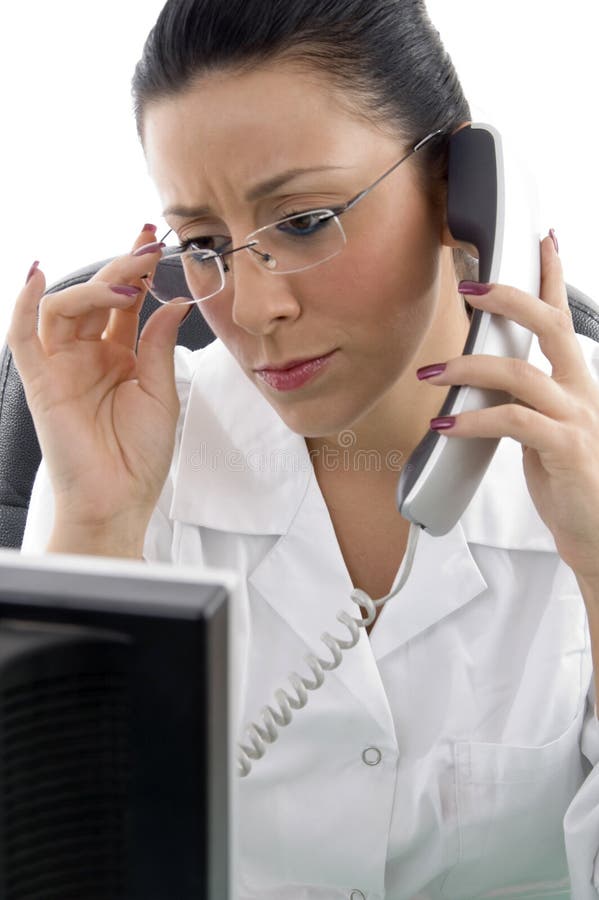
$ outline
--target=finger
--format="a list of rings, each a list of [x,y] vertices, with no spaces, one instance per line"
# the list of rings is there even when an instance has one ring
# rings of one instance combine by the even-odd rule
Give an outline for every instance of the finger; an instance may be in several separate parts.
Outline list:
[[[126,308],[137,303],[137,294],[133,297],[120,293],[124,289],[129,289],[127,285],[109,285],[102,282],[93,283],[87,282],[85,284],[75,285],[57,293],[44,295],[40,305],[38,332],[41,343],[46,353],[50,355],[72,344],[82,332],[88,340],[95,336],[98,340],[106,326],[112,308]]]
[[[174,350],[180,324],[189,312],[190,307],[182,304],[165,304],[153,313],[146,323],[140,335],[137,350],[137,376],[140,387],[152,396],[158,399],[171,408],[177,396],[174,374]]]
[[[139,327],[138,315],[142,308],[147,295],[147,286],[143,278],[139,276],[130,282],[141,288],[137,303],[126,310],[116,309],[112,311],[103,336],[107,339],[120,344],[128,348],[135,349]],[[143,229],[134,242],[131,253],[156,241],[155,225],[144,225]],[[160,258],[157,254],[143,254],[144,270],[142,276],[153,274]]]
[[[142,279],[156,263],[160,256],[145,254],[136,257],[136,252],[157,242],[155,226],[149,224],[144,226],[135,239],[130,252],[113,258],[101,268],[89,279],[90,283],[101,281],[112,283],[129,283],[144,289],[145,285]]]
[[[131,298],[131,305],[124,308],[99,309],[81,318],[77,325],[74,336],[77,340],[98,341],[106,336],[106,331],[109,326],[112,317],[116,312],[128,315],[133,324],[133,328],[137,329],[138,323],[138,313],[135,311],[139,301],[139,291],[136,296]],[[123,287],[134,289],[130,286],[123,285]]]
[[[588,375],[585,362],[574,329],[571,315],[562,308],[551,304],[513,287],[496,284],[492,284],[488,293],[480,296],[467,295],[469,304],[488,312],[504,316],[528,329],[537,336],[541,350],[551,364],[553,376],[559,380],[576,381]]]
[[[76,285],[46,299],[40,318],[40,335],[48,352],[54,352],[76,339],[92,341],[101,339],[110,321],[111,308],[128,311],[128,321],[133,322],[147,292],[143,276],[153,271],[160,257],[161,244],[154,241],[143,244],[148,235],[148,229],[138,237],[136,242],[139,246],[130,254],[112,261],[101,269],[84,285]],[[125,301],[120,297],[107,308],[105,301],[99,301],[94,307],[77,305],[74,292],[87,287],[105,291],[107,287],[118,294],[128,289],[137,291],[133,302]],[[129,325],[128,332],[130,336],[127,346],[134,350],[136,333],[135,327]],[[106,283],[119,275],[121,279],[118,285]],[[63,302],[68,301],[71,305],[67,308]],[[140,249],[148,252],[138,255]],[[90,296],[82,292],[81,296]],[[149,236],[155,236],[150,231]]]
[[[567,458],[570,431],[566,425],[549,418],[536,410],[516,404],[505,404],[474,411],[464,412],[454,417],[442,417],[431,420],[431,428],[451,437],[469,437],[495,438],[510,437],[527,447],[532,447],[540,453],[552,454],[557,458]]]
[[[22,289],[17,297],[6,337],[6,342],[11,351],[16,367],[24,381],[32,379],[41,372],[46,358],[37,330],[38,318],[38,307],[42,299],[46,284],[45,276],[34,263],[31,270],[29,279]]]
[[[112,309],[106,327],[102,333],[102,338],[131,349],[135,349],[139,330],[139,316],[138,303],[135,303],[131,308],[123,309]],[[143,299],[147,296],[144,290],[142,293]]]
[[[567,289],[565,284],[562,263],[551,236],[547,236],[541,243],[541,275],[540,298],[549,305],[562,310],[571,318],[571,314],[568,301]]]
[[[481,354],[459,356],[447,362],[445,370],[437,375],[426,379],[432,383],[440,386],[451,385],[467,385],[494,390],[504,391],[512,397],[552,418],[566,419],[571,408],[571,399],[562,386],[547,374],[525,360]]]

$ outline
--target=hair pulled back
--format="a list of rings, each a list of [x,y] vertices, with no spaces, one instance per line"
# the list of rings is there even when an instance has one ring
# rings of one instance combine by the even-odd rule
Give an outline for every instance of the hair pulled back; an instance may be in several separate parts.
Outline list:
[[[429,17],[424,0],[236,0],[167,0],[145,43],[131,83],[137,132],[143,144],[144,110],[149,102],[165,99],[189,88],[206,73],[227,70],[241,74],[265,63],[286,59],[325,73],[346,100],[352,112],[411,147],[432,131],[443,129],[446,136],[471,118],[470,108],[462,90],[454,65]],[[443,200],[447,178],[447,136],[431,140],[412,159],[421,185],[435,203]],[[464,249],[453,250],[457,278],[475,277],[477,263]]]

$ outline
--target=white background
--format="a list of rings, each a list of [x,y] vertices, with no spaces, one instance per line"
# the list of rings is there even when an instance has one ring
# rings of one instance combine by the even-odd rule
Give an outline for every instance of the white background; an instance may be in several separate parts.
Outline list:
[[[79,0],[30,0],[4,9],[0,39],[2,139],[0,146],[0,196],[3,279],[0,303],[0,341],[6,333],[14,301],[33,259],[40,259],[48,284],[92,261],[127,252],[141,225],[159,218],[160,206],[136,137],[129,84],[146,36],[163,5],[162,0],[104,0],[100,3],[83,3]],[[492,122],[507,139],[518,141],[520,153],[536,172],[541,200],[541,228],[556,228],[567,281],[599,300],[599,283],[593,250],[599,204],[597,98],[597,0],[447,0],[427,0],[429,12],[456,67],[476,120]]]

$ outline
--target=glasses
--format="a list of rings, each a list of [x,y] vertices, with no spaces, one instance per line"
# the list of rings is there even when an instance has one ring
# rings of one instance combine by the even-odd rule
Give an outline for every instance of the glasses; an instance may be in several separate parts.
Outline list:
[[[144,280],[150,293],[162,304],[172,303],[186,305],[203,302],[221,292],[225,286],[225,273],[230,272],[225,257],[244,249],[260,267],[274,275],[284,275],[304,271],[318,266],[341,253],[348,241],[338,218],[352,208],[402,163],[431,140],[444,132],[440,129],[433,132],[420,141],[401,159],[369,186],[342,205],[334,208],[320,208],[307,210],[262,227],[247,235],[244,244],[234,249],[227,249],[230,240],[225,239],[219,247],[206,247],[201,244],[215,243],[214,235],[196,236],[180,244],[163,248],[162,255],[153,276],[145,276]],[[161,241],[172,233],[170,228]]]

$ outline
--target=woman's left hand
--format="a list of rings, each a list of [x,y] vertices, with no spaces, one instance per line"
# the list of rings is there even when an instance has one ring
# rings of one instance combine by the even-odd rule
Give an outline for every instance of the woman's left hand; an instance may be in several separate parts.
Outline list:
[[[443,433],[450,437],[512,437],[522,444],[524,471],[529,492],[540,516],[552,533],[560,556],[578,577],[599,582],[599,387],[589,372],[576,336],[569,307],[561,262],[551,236],[541,241],[541,285],[539,298],[512,287],[492,283],[487,294],[480,296],[468,295],[468,301],[473,307],[507,317],[533,332],[538,338],[540,348],[553,369],[550,376],[524,360],[486,355],[466,355],[449,360],[443,373],[427,380],[436,385],[467,385],[503,390],[515,398],[513,403],[458,414],[453,425],[441,424]]]

